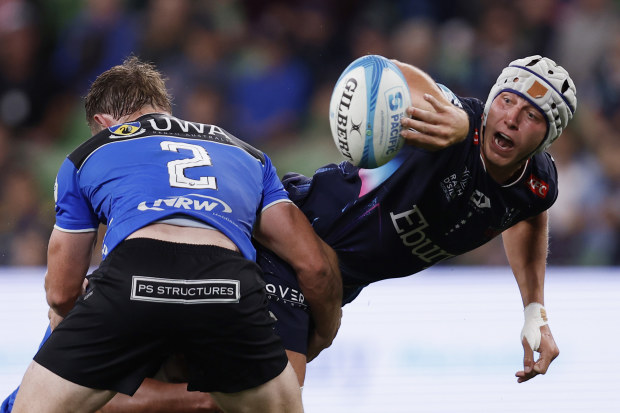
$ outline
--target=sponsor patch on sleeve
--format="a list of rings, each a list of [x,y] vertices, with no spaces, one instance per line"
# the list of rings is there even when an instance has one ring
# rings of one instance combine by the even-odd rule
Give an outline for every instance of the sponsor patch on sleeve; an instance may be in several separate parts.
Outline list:
[[[531,174],[528,181],[528,185],[530,189],[534,194],[540,198],[544,199],[547,195],[549,189],[549,185],[541,179]]]

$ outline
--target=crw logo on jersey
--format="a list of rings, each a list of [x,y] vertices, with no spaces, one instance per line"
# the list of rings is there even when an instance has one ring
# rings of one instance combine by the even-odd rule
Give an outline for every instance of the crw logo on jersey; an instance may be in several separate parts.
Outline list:
[[[231,207],[223,201],[217,198],[196,194],[187,194],[189,195],[178,197],[171,197],[164,199],[158,199],[153,202],[148,204],[145,200],[139,204],[137,208],[141,211],[151,210],[162,211],[166,209],[180,209],[200,211],[211,211],[218,207],[218,212],[231,213],[232,211]]]
[[[528,181],[528,185],[530,189],[533,193],[539,197],[544,199],[547,195],[549,188],[548,184],[540,179],[531,174]]]

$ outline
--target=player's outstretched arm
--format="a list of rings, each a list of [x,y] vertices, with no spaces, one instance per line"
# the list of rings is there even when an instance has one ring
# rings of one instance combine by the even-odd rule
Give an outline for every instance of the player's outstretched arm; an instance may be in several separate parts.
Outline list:
[[[392,60],[399,68],[405,77],[409,86],[412,105],[406,110],[409,116],[401,119],[402,130],[401,134],[408,144],[432,151],[445,148],[461,141],[467,137],[469,130],[469,119],[465,111],[448,101],[433,79],[427,74],[415,66]]]
[[[268,248],[290,264],[296,272],[300,287],[311,310],[313,320],[315,324],[315,333],[310,342],[311,347],[308,356],[309,361],[316,356],[321,350],[330,346],[339,328],[342,314],[342,281],[335,252],[317,236],[304,214],[293,203],[279,203],[263,211],[255,228],[254,236],[260,243]]]
[[[529,380],[539,374],[546,374],[550,364],[559,354],[559,350],[554,340],[547,322],[547,315],[544,306],[544,283],[548,242],[548,215],[546,211],[527,220],[520,222],[502,233],[505,251],[519,288],[524,306],[525,321],[521,336],[524,349],[524,369],[515,373],[519,383]],[[534,360],[533,351],[539,352],[539,360]]]

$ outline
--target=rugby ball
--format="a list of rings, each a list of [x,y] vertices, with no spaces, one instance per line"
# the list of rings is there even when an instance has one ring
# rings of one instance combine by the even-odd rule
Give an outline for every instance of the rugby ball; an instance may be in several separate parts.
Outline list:
[[[345,159],[357,166],[364,168],[375,168],[388,162],[398,153],[404,144],[404,139],[400,136],[401,128],[400,119],[406,115],[405,109],[412,104],[408,85],[400,69],[392,62],[383,56],[375,55],[367,55],[355,60],[346,68],[337,81],[330,100],[329,117],[331,131],[335,144]]]

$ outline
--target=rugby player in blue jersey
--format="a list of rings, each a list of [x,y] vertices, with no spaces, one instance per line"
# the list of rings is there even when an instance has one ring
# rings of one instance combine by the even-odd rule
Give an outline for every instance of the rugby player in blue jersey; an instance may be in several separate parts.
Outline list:
[[[403,119],[403,135],[409,143],[394,161],[374,170],[358,169],[347,163],[324,166],[311,178],[290,174],[284,178],[285,187],[321,237],[337,250],[344,286],[344,304],[353,300],[366,285],[383,279],[401,277],[416,273],[443,260],[473,250],[501,233],[509,261],[517,281],[525,309],[525,322],[521,333],[524,352],[524,369],[516,373],[519,383],[544,373],[559,352],[547,323],[543,288],[547,249],[547,210],[557,198],[557,175],[553,161],[545,150],[562,132],[576,109],[576,89],[567,72],[549,59],[533,56],[512,62],[502,73],[492,88],[486,103],[474,98],[459,98],[417,68],[397,62],[410,84],[413,105],[409,112],[411,119]],[[300,287],[291,268],[267,250],[260,249],[258,260],[265,273],[271,310],[278,318],[276,328],[283,341],[301,384],[304,380],[306,360],[316,357],[322,346],[307,340],[313,327],[307,302],[299,298]],[[141,387],[140,398],[145,404],[157,394],[150,382]],[[129,401],[116,397],[114,411],[123,412]],[[538,360],[534,360],[533,350],[540,353]]]
[[[13,412],[96,412],[118,392],[130,395],[173,354],[182,354],[187,362],[188,390],[208,392],[225,412],[302,412],[301,392],[279,336],[275,335],[261,272],[255,261],[256,251],[251,241],[253,236],[296,268],[302,291],[310,297],[318,311],[314,319],[320,326],[314,340],[329,346],[340,325],[341,281],[335,253],[317,237],[303,214],[290,201],[268,156],[218,127],[181,120],[172,116],[170,99],[159,71],[133,57],[98,76],[85,99],[87,118],[94,136],[68,155],[59,170],[55,187],[56,223],[49,242],[47,271],[45,279],[46,297],[52,311],[52,331],[27,370],[14,403]],[[82,291],[100,222],[107,225],[101,265],[90,276],[86,292]]]

